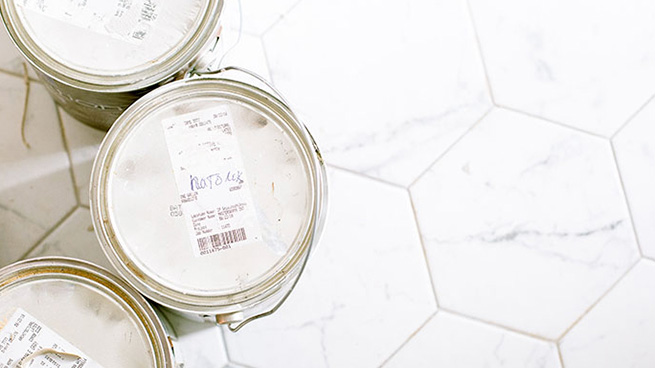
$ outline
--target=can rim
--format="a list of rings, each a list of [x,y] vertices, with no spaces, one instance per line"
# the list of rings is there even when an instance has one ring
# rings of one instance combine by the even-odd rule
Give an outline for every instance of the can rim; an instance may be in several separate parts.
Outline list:
[[[213,77],[211,78],[194,78],[177,81],[156,89],[140,99],[126,110],[113,125],[102,142],[94,162],[91,176],[90,195],[92,219],[96,234],[106,255],[112,264],[127,281],[149,298],[169,308],[185,313],[194,313],[202,315],[215,315],[243,311],[251,308],[271,298],[288,282],[298,276],[299,267],[317,239],[317,229],[321,229],[325,219],[326,191],[326,174],[324,164],[317,147],[309,132],[287,105],[269,93],[250,84],[235,80]],[[120,252],[121,244],[118,243],[107,202],[106,184],[109,178],[114,156],[124,138],[140,122],[142,117],[155,110],[167,100],[190,88],[205,88],[230,94],[273,109],[287,126],[295,134],[310,172],[311,205],[309,219],[297,243],[295,251],[289,251],[281,259],[281,266],[274,275],[249,288],[234,290],[228,294],[214,295],[203,295],[179,292],[152,281]]]
[[[219,22],[225,0],[208,0],[204,13],[190,38],[181,40],[179,51],[172,48],[163,55],[160,62],[131,73],[108,75],[96,74],[75,69],[51,57],[30,38],[19,19],[13,0],[2,0],[0,11],[4,26],[14,44],[22,55],[33,67],[46,76],[71,87],[89,91],[98,92],[115,93],[139,90],[167,80],[186,68],[190,67],[192,63],[214,38],[219,28]]]
[[[27,282],[31,277],[40,280],[45,278],[55,280],[60,276],[64,280],[82,282],[88,286],[101,291],[105,295],[112,298],[124,308],[128,307],[139,324],[139,326],[146,334],[151,351],[153,361],[156,367],[174,368],[174,360],[163,325],[148,302],[130,285],[101,267],[86,261],[65,257],[41,257],[20,261],[0,269],[0,291],[21,282]]]

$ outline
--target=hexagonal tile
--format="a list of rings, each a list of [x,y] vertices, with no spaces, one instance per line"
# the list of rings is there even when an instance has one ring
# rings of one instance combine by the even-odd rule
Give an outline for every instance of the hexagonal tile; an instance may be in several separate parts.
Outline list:
[[[519,114],[496,109],[425,174],[411,190],[436,287],[438,299],[442,307],[552,339],[557,338],[625,272],[639,255],[609,142]]]
[[[324,235],[295,291],[277,313],[252,323],[236,334],[225,334],[230,358],[236,362],[259,367],[376,367],[392,354],[436,309],[429,278],[408,196],[405,191],[337,170],[331,170],[330,186],[330,209]]]
[[[655,258],[655,190],[655,131],[655,100],[653,100],[620,132],[614,140],[614,146],[618,163],[632,214],[634,223],[643,253],[651,258]]]
[[[68,159],[63,143],[54,103],[41,85],[32,83],[25,128],[26,139],[32,148],[27,148],[21,141],[21,120],[26,89],[22,79],[0,74],[0,116],[2,123],[2,134],[0,134],[0,264],[4,265],[14,261],[24,254],[61,219],[75,207],[76,201],[72,185]]]
[[[498,1],[470,0],[494,96],[497,103],[519,109],[609,137],[654,93],[655,75],[655,30],[652,26],[655,16],[655,3],[651,1],[629,0],[619,2],[607,0],[595,1],[592,7],[586,0],[557,0],[553,1],[523,0],[502,0]]]
[[[34,249],[30,252],[26,258],[30,258],[48,256],[62,256],[75,258],[85,260],[91,262],[107,269],[113,271],[113,268],[105,256],[95,235],[89,210],[85,208],[78,208],[56,229]]]
[[[655,366],[655,351],[652,346],[655,339],[655,320],[652,315],[655,307],[655,263],[645,260],[640,263],[565,336],[560,345],[565,368],[584,368],[588,367],[601,368],[627,367],[638,368],[649,368]]]
[[[70,155],[72,161],[76,185],[80,198],[81,204],[89,205],[89,189],[90,177],[94,160],[100,144],[105,136],[106,132],[95,129],[78,121],[66,113],[63,109],[59,108]]]
[[[252,0],[238,0],[236,1],[226,1],[224,7],[222,18],[225,26],[232,29],[238,29],[240,24],[240,18],[243,32],[255,35],[261,35],[275,23],[281,19],[292,7],[301,0],[278,0],[274,1]]]
[[[459,317],[441,311],[383,367],[392,368],[396,367],[403,368],[437,367],[462,368],[478,367],[495,368],[560,368],[556,346],[552,344]]]
[[[303,1],[263,37],[273,80],[303,117],[323,150],[327,161],[335,165],[407,186],[490,108],[483,71],[464,1],[432,2],[400,2],[387,0],[374,4],[363,0]]]

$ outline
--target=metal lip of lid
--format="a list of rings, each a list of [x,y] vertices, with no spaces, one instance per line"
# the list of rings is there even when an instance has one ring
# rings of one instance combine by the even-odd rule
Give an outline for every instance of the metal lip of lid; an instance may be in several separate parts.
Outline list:
[[[112,264],[125,279],[147,297],[164,306],[180,312],[204,315],[223,315],[248,310],[266,302],[290,284],[294,287],[312,248],[315,244],[325,222],[327,202],[327,176],[322,157],[312,136],[284,101],[266,91],[248,83],[214,76],[186,79],[170,83],[151,92],[129,107],[112,126],[101,145],[93,165],[91,177],[90,194],[92,219],[96,234],[103,249]],[[196,294],[171,290],[148,277],[126,256],[118,239],[108,203],[107,183],[110,177],[113,160],[123,141],[139,124],[145,117],[161,108],[185,98],[204,97],[203,93],[218,94],[227,99],[244,100],[277,116],[296,137],[308,165],[311,194],[310,217],[297,239],[277,264],[281,265],[272,276],[249,288],[237,288],[229,294]]]
[[[128,308],[138,319],[139,324],[148,337],[148,345],[151,346],[152,359],[156,367],[167,368],[174,368],[174,362],[172,351],[168,343],[168,339],[161,322],[148,302],[132,287],[124,281],[100,267],[85,261],[64,257],[41,257],[18,262],[0,269],[0,294],[9,288],[26,283],[44,280],[56,280],[78,282],[99,291],[104,295],[123,306]]]
[[[84,72],[73,68],[55,59],[37,45],[28,35],[18,15],[14,0],[1,0],[0,7],[0,13],[5,27],[10,37],[23,56],[38,70],[50,78],[69,86],[88,91],[113,93],[134,91],[157,84],[177,74],[190,66],[197,57],[207,46],[209,42],[215,38],[223,8],[224,0],[208,0],[203,16],[189,39],[183,39],[180,44],[158,59],[150,61],[153,65],[139,71],[113,75],[109,76]]]

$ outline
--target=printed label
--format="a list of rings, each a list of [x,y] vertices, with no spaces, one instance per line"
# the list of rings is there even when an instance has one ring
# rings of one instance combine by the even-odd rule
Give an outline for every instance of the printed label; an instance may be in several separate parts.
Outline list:
[[[158,17],[159,5],[159,0],[97,0],[93,1],[85,0],[17,0],[16,5],[30,11],[95,32],[132,43],[140,43],[147,35],[153,27]]]
[[[241,245],[261,239],[261,235],[238,143],[235,135],[230,111],[227,106],[220,106],[166,119],[162,123],[181,202],[181,211],[185,218],[191,239],[194,255],[198,257],[229,249],[236,245]],[[168,208],[172,216],[179,211],[172,206]]]
[[[0,368],[30,367],[53,368],[103,368],[98,364],[92,361],[80,351],[25,311],[18,308],[0,331]]]

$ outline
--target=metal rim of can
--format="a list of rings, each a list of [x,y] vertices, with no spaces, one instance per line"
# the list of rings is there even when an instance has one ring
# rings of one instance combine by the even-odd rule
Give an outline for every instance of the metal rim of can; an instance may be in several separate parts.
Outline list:
[[[301,274],[308,257],[322,231],[326,218],[327,196],[327,175],[324,163],[317,145],[309,131],[293,112],[281,96],[277,96],[251,84],[233,79],[213,76],[180,80],[158,88],[140,99],[128,108],[113,125],[101,144],[93,165],[90,188],[91,215],[96,234],[105,254],[121,276],[147,297],[164,306],[180,312],[206,316],[218,316],[249,311],[261,304],[265,304],[284,291],[288,292],[272,310],[276,310],[292,290]],[[167,103],[181,97],[192,96],[193,91],[200,93],[205,92],[220,93],[223,97],[244,99],[256,106],[269,110],[278,116],[296,136],[297,141],[302,144],[303,154],[309,163],[311,188],[311,215],[303,234],[294,251],[287,253],[282,262],[283,266],[277,273],[260,284],[225,295],[209,296],[178,292],[166,288],[150,279],[130,261],[122,250],[108,208],[106,187],[110,174],[113,159],[127,135],[138,125],[141,119]]]
[[[171,50],[163,57],[161,62],[139,71],[132,73],[111,75],[97,75],[80,71],[56,60],[38,46],[28,35],[20,20],[16,9],[14,0],[1,0],[0,7],[0,13],[5,27],[12,41],[20,52],[33,67],[50,78],[69,86],[87,91],[113,93],[135,91],[155,85],[166,80],[190,67],[197,58],[215,38],[219,28],[220,16],[223,8],[224,0],[208,0],[203,16],[190,38],[183,42],[180,50],[175,51]]]
[[[144,298],[126,282],[98,266],[81,260],[63,257],[40,257],[15,263],[0,269],[0,295],[7,289],[23,283],[46,280],[75,281],[97,290],[117,303],[127,312],[131,312],[148,338],[147,344],[150,348],[152,360],[157,368],[171,368],[175,367],[173,353],[167,335],[161,322],[152,308]]]

